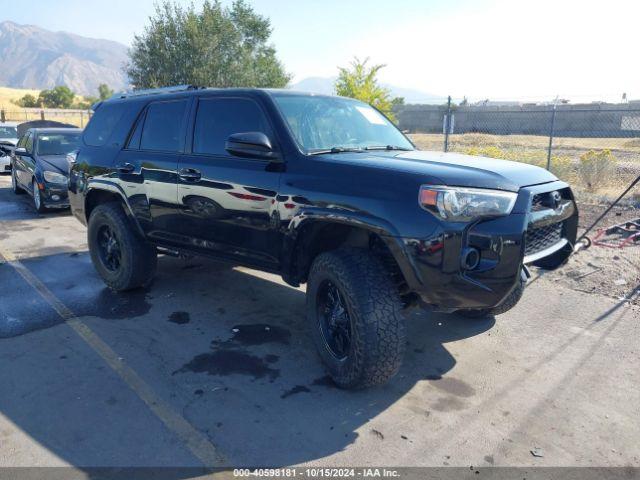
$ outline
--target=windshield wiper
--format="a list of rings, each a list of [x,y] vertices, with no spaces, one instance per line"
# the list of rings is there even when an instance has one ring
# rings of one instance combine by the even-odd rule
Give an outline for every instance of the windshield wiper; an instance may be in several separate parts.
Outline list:
[[[364,149],[357,147],[333,147],[329,149],[316,150],[316,151],[309,152],[309,155],[316,155],[332,153],[333,154],[337,153],[356,152],[363,152]]]
[[[401,151],[410,151],[414,150],[410,148],[391,145],[381,145],[377,146],[369,146],[365,147],[365,150],[386,150],[390,151],[394,150]]]

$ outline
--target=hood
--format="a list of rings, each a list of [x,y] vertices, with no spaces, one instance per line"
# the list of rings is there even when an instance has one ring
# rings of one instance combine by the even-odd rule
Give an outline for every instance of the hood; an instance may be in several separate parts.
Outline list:
[[[453,153],[417,151],[399,152],[395,151],[389,152],[345,153],[330,155],[336,161],[346,161],[353,164],[366,164],[374,167],[400,171],[433,177],[431,181],[437,181],[444,185],[496,189],[517,192],[521,187],[557,181],[556,177],[545,169],[524,163]]]
[[[38,156],[38,160],[42,162],[44,169],[64,174],[64,175],[68,176],[69,170],[69,163],[66,157],[66,154],[62,155],[42,155]]]
[[[0,145],[4,144],[5,145],[9,145],[15,147],[18,141],[18,139],[16,138],[2,138],[4,139],[0,139]]]

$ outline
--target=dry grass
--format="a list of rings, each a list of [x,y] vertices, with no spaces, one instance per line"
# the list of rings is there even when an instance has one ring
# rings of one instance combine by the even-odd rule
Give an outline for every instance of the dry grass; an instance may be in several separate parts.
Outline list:
[[[10,110],[19,108],[12,102],[21,98],[26,94],[30,94],[36,97],[40,94],[40,90],[24,89],[20,89],[5,87],[0,87],[0,108],[7,110]]]
[[[618,138],[566,138],[556,137],[553,142],[551,169],[558,177],[572,184],[578,192],[600,195],[605,198],[616,196],[640,174],[640,139]],[[450,151],[491,157],[522,162],[545,167],[546,163],[549,138],[544,136],[512,135],[497,135],[471,133],[450,135],[449,146]],[[609,150],[615,158],[616,168],[614,173],[596,188],[592,185],[586,185],[579,174],[580,158],[592,151],[597,151]],[[442,151],[444,138],[443,134],[410,134],[410,138],[420,149]]]
[[[80,113],[77,111],[52,110],[44,109],[45,115],[44,114],[45,119],[69,124],[84,128],[88,121],[89,117],[86,112]],[[39,109],[17,109],[5,111],[7,121],[24,122],[41,119],[41,114]]]
[[[547,149],[549,140],[548,136],[520,135],[498,135],[469,133],[451,135],[449,141],[451,146],[457,148],[495,146],[504,149]],[[608,149],[614,152],[634,154],[640,159],[640,138],[635,139],[623,138],[591,138],[555,137],[553,141],[553,150],[576,150],[583,151]],[[443,146],[443,134],[409,134],[411,139],[419,148],[441,150]]]
[[[41,90],[11,88],[7,87],[0,87],[0,109],[5,110],[5,116],[7,121],[23,122],[41,119],[40,109],[26,109],[12,103],[29,93],[37,98]],[[82,127],[86,125],[88,119],[86,113],[81,114],[77,111],[66,111],[58,109],[45,109],[45,119],[67,123]],[[84,101],[84,97],[77,95],[74,100],[76,103]]]

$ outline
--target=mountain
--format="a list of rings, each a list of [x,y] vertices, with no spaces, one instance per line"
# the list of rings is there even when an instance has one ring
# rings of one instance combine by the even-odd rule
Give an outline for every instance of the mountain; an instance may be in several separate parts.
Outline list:
[[[424,92],[419,90],[401,87],[389,84],[382,83],[382,86],[390,90],[392,97],[403,97],[408,104],[442,104],[448,100],[445,96],[436,95]],[[334,94],[334,84],[337,77],[309,77],[292,84],[290,88],[294,90],[329,95]]]
[[[65,32],[54,32],[30,25],[21,25],[5,20],[0,25],[0,85],[17,88],[47,89],[59,85],[65,85],[75,92],[82,95],[97,95],[98,84],[105,83],[115,90],[123,90],[128,83],[123,67],[128,57],[126,46],[114,41],[88,38]]]
[[[305,92],[327,95],[334,95],[334,83],[337,77],[308,77],[290,85],[289,89]]]

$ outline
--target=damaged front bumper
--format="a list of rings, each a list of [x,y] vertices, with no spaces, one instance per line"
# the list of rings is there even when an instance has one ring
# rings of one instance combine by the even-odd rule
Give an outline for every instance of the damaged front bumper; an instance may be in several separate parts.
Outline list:
[[[511,214],[504,217],[478,221],[470,224],[454,226],[444,224],[430,239],[402,239],[409,266],[402,269],[409,288],[438,311],[453,311],[461,309],[488,309],[499,305],[521,281],[521,276],[527,274],[526,265],[532,265],[550,269],[555,268],[564,263],[571,253],[576,238],[578,213],[572,193],[567,184],[559,181],[541,185],[521,188],[517,201]]]

